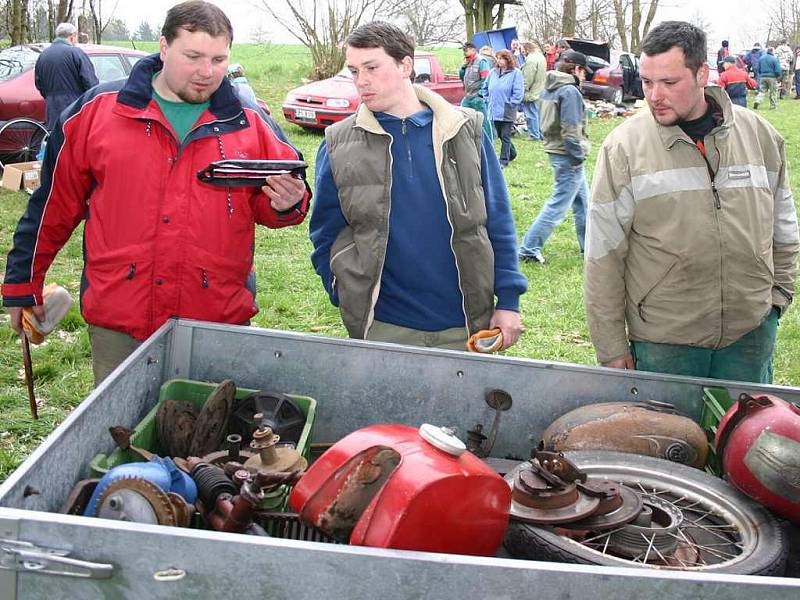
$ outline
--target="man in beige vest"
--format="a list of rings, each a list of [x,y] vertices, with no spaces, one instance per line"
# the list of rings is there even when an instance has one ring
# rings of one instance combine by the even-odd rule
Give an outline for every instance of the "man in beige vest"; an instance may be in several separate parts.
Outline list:
[[[688,23],[672,21],[659,24],[643,39],[640,72],[649,108],[613,130],[600,149],[594,176],[586,238],[585,297],[589,329],[600,362],[605,366],[743,381],[770,383],[777,321],[790,305],[794,294],[798,251],[800,244],[796,212],[787,174],[784,140],[767,121],[743,107],[732,105],[725,91],[715,86],[707,87],[706,38],[702,30]]]
[[[519,299],[528,283],[517,267],[515,230],[507,189],[490,141],[483,131],[483,115],[467,108],[455,107],[425,87],[412,85],[414,45],[410,37],[389,23],[375,22],[358,27],[346,40],[346,62],[363,102],[354,116],[328,128],[316,160],[316,199],[309,232],[314,246],[312,261],[351,337],[463,350],[469,335],[494,326],[503,332],[504,348],[515,343],[520,333]]]

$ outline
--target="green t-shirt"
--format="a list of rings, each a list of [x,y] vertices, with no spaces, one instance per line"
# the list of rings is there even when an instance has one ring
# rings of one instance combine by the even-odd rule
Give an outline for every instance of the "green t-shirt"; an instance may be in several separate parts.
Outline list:
[[[176,102],[165,99],[158,94],[153,87],[153,98],[158,104],[166,118],[172,126],[176,133],[180,142],[182,142],[200,116],[209,106],[209,102],[196,104],[185,102]]]

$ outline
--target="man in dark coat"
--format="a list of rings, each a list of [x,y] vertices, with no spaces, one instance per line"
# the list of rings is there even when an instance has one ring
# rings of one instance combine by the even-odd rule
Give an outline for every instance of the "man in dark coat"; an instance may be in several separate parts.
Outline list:
[[[84,92],[98,84],[98,80],[91,62],[85,52],[75,46],[77,39],[77,29],[72,23],[60,23],[56,29],[56,38],[51,45],[42,52],[35,65],[35,85],[46,101],[46,126],[49,131],[54,131],[59,114]]]

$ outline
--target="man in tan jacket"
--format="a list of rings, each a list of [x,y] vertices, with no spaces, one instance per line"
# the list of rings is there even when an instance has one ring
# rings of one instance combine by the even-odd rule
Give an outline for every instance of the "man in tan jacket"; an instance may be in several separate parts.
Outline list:
[[[707,87],[706,34],[691,24],[673,21],[660,24],[643,40],[640,72],[649,109],[616,128],[605,140],[597,159],[587,226],[585,277],[585,297],[590,333],[601,365],[695,376],[768,383],[772,380],[772,358],[778,319],[793,300],[799,240],[796,212],[787,174],[784,140],[766,120],[733,104],[719,87]]]

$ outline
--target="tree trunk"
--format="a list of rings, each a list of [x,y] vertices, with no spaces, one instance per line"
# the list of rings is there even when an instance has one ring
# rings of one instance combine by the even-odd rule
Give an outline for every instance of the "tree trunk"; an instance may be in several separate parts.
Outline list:
[[[576,19],[577,11],[576,0],[564,0],[563,4],[562,19],[562,37],[574,37],[576,26]]]
[[[619,35],[623,51],[628,52],[629,50],[625,20],[625,8],[623,5],[621,0],[614,0],[615,21],[618,34]]]
[[[641,13],[640,0],[632,0],[631,11],[630,43],[630,51],[635,54],[639,54],[640,40],[640,31]]]
[[[23,44],[29,41],[28,14],[28,0],[11,0],[10,5],[10,26],[9,30],[11,45],[16,45]]]
[[[73,0],[58,0],[57,12],[56,14],[55,25],[65,22],[71,21],[72,17],[73,7]]]

